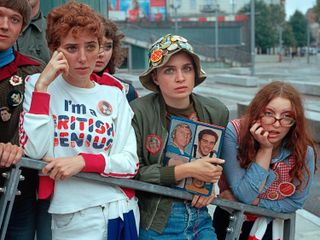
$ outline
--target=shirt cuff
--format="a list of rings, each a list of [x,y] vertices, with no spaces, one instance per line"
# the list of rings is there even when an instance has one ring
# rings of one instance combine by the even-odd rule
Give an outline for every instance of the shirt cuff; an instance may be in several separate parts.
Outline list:
[[[171,185],[176,183],[174,172],[174,170],[175,166],[167,166],[169,167],[164,167],[160,168],[160,183],[166,185]]]
[[[36,114],[43,114],[48,115],[49,113],[49,108],[50,96],[48,93],[40,92],[33,92],[32,95],[31,105],[30,108],[29,113]]]
[[[83,158],[85,162],[85,165],[83,169],[82,168],[82,172],[92,172],[103,173],[106,165],[104,157],[102,154],[94,154],[80,153],[80,154]]]

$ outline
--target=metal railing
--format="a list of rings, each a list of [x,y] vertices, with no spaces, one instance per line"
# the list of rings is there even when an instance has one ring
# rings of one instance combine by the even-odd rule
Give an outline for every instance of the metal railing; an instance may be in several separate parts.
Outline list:
[[[224,200],[217,198],[211,203],[217,206],[228,208],[232,210],[232,215],[230,218],[230,223],[227,229],[226,239],[229,240],[239,239],[242,225],[244,221],[245,213],[251,213],[262,216],[283,219],[284,221],[284,240],[293,240],[295,232],[295,213],[288,214],[284,213],[274,212],[274,211],[254,206],[232,201]],[[21,170],[22,167],[40,170],[46,165],[46,162],[29,158],[23,157],[10,172],[2,174],[6,178],[5,185],[0,190],[3,194],[0,195],[0,240],[4,239],[10,216],[13,204],[16,194],[20,194],[17,189],[19,181],[22,181]],[[193,195],[187,192],[172,188],[148,183],[131,179],[123,179],[108,177],[103,177],[98,174],[92,173],[80,173],[72,177],[75,177],[89,179],[93,181],[103,182],[114,185],[130,188],[141,191],[145,191],[157,194],[188,200],[192,200]]]

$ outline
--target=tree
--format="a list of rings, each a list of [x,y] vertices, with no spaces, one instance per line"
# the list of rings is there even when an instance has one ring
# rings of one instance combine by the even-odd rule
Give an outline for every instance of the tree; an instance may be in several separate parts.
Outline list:
[[[317,0],[316,3],[316,4],[313,8],[314,12],[316,16],[317,22],[320,22],[320,0]]]
[[[294,14],[290,17],[289,22],[289,23],[291,27],[298,47],[302,47],[307,45],[307,28],[308,24],[306,19],[305,17],[300,11],[296,10]]]
[[[278,45],[279,27],[284,27],[281,25],[285,24],[285,14],[283,8],[281,8],[279,4],[275,5],[274,4],[268,5],[263,1],[260,0],[258,1],[255,0],[255,8],[256,12],[255,21],[255,31],[256,47],[261,48],[264,53],[264,49],[271,48]],[[250,3],[247,3],[240,11],[240,13],[248,14],[250,11]]]

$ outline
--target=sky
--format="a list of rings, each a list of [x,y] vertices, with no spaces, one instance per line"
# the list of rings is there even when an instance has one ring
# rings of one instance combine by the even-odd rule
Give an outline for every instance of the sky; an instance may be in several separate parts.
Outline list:
[[[316,1],[317,0],[286,0],[286,7],[285,5],[286,11],[286,15],[288,19],[295,11],[296,10],[298,10],[304,14],[305,14],[307,10],[315,5]]]

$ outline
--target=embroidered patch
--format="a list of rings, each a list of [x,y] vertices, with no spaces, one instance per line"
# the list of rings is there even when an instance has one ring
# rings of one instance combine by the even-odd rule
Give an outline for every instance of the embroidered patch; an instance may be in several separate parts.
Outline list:
[[[1,119],[4,123],[5,122],[9,121],[11,117],[11,113],[9,108],[7,107],[0,107],[0,113]]]
[[[98,109],[100,113],[106,116],[108,116],[112,114],[112,108],[111,104],[105,101],[100,101],[98,104]]]
[[[154,134],[151,134],[147,136],[146,141],[146,146],[145,146],[148,151],[153,154],[157,153],[161,148],[162,146],[162,139],[158,136]]]
[[[15,107],[19,105],[23,102],[23,98],[24,98],[22,93],[18,90],[13,90],[9,92],[7,96],[7,105],[10,107]]]
[[[20,76],[14,75],[10,78],[9,83],[13,86],[17,86],[22,84],[23,82],[23,80]]]

